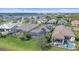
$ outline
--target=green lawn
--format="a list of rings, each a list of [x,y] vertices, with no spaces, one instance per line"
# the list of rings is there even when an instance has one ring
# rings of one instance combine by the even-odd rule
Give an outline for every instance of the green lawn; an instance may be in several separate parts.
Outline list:
[[[66,51],[66,49],[59,48],[53,47],[47,51]]]
[[[5,38],[0,38],[0,48],[3,48],[8,50],[19,51],[40,51],[41,50],[38,46],[38,41],[33,39],[32,39],[28,41],[22,41],[19,39],[15,37],[8,35],[10,36],[8,36]],[[63,51],[67,49],[65,49],[53,47],[47,50],[50,51]]]
[[[38,41],[33,39],[32,39],[28,41],[22,41],[19,39],[10,35],[5,38],[0,38],[0,48],[9,50],[14,51],[41,51],[41,50],[38,45]],[[47,50],[49,51],[67,51],[67,49],[59,48],[53,47],[49,49]],[[79,42],[77,43],[79,44]],[[79,49],[79,45],[78,46]]]
[[[38,43],[37,40],[34,40],[32,39],[28,41],[22,41],[15,37],[11,36],[7,36],[6,38],[0,38],[0,48],[3,48],[11,50],[20,51],[18,50],[24,51],[25,50],[29,51],[33,51],[36,50],[34,51],[40,50],[40,49],[37,44]]]

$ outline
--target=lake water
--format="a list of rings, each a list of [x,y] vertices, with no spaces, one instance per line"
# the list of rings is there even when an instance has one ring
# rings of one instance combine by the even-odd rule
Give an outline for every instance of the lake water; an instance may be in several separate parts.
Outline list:
[[[8,15],[19,16],[35,16],[42,15],[44,14],[34,13],[0,13],[0,15]]]

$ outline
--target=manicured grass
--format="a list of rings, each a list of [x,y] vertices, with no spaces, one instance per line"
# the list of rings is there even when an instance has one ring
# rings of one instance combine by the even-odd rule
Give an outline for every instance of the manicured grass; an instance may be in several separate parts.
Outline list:
[[[32,39],[28,41],[22,41],[16,37],[14,37],[10,35],[5,38],[0,38],[0,48],[7,49],[7,50],[20,51],[40,51],[41,50],[38,46],[38,41],[33,39]],[[65,50],[65,49],[53,47],[54,48],[51,48],[47,51],[61,51]]]
[[[22,41],[19,39],[10,35],[5,38],[0,38],[0,48],[9,50],[18,51],[41,51],[41,50],[38,46],[38,41],[33,39],[32,39],[28,41]],[[50,51],[65,51],[66,49],[59,48],[53,47],[47,50]]]
[[[0,48],[4,50],[17,51],[41,51],[41,50],[38,45],[38,41],[33,39],[32,39],[28,41],[22,41],[19,39],[10,35],[5,38],[0,38]],[[69,50],[61,48],[53,47],[47,50],[50,51],[67,51]],[[78,46],[77,46],[79,50],[79,43],[78,41],[77,45],[78,43]]]
[[[3,48],[11,50],[20,51],[18,50],[25,51],[23,50],[31,51],[35,51],[33,50],[37,51],[40,50],[40,49],[37,44],[38,43],[37,40],[32,39],[28,41],[22,41],[19,39],[15,37],[8,35],[10,36],[8,36],[5,38],[0,38],[0,48]]]

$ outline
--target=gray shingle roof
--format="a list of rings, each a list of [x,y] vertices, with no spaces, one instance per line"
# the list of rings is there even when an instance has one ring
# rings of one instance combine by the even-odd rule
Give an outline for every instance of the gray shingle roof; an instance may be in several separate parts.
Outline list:
[[[50,20],[46,23],[51,24],[56,24],[57,20],[53,19],[51,20]]]
[[[66,25],[68,22],[65,20],[62,19],[58,21],[58,24],[61,25]]]
[[[0,26],[0,28],[6,29],[10,29],[14,27],[14,26],[18,26],[17,25],[16,23],[7,23],[9,24],[4,24]]]
[[[47,26],[45,25],[31,31],[30,33],[36,33],[36,34],[39,34],[40,33],[42,34],[44,31],[43,30],[44,29],[46,32],[50,32],[52,30],[52,28],[48,28],[49,26]],[[42,33],[41,32],[42,32]]]
[[[27,32],[33,29],[34,28],[35,28],[39,25],[37,24],[32,24],[28,23],[30,24],[23,25],[18,28],[19,29],[23,31]]]

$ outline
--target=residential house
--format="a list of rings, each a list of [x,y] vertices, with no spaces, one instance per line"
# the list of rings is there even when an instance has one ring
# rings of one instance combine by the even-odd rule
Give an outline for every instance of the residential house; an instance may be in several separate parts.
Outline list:
[[[6,34],[10,33],[14,33],[18,30],[15,29],[18,27],[18,24],[14,23],[9,23],[1,25],[0,26],[0,33],[8,33]]]
[[[75,37],[74,33],[71,28],[63,26],[64,25],[61,25],[57,26],[54,30],[54,31],[52,35],[52,39],[51,40],[53,44],[54,45],[58,47],[66,48],[71,49],[75,48],[75,42],[74,44],[75,38]]]
[[[77,27],[73,27],[73,29],[72,27],[73,31],[79,31],[79,28]]]
[[[39,18],[41,19],[37,19],[37,23],[39,24],[48,22],[47,21],[47,19],[43,18]]]
[[[62,20],[59,20],[57,24],[60,25],[65,25],[69,23],[65,20],[61,19]]]
[[[53,19],[51,20],[50,20],[45,24],[56,24],[57,20]]]
[[[28,23],[29,24],[22,25],[17,28],[19,30],[23,32],[28,32],[39,26],[38,24]]]
[[[47,33],[52,31],[54,29],[50,26],[48,25],[44,25],[31,31],[29,33],[32,38],[37,38],[43,34],[44,35]]]
[[[72,26],[79,26],[79,20],[74,20],[72,21],[71,22]]]

